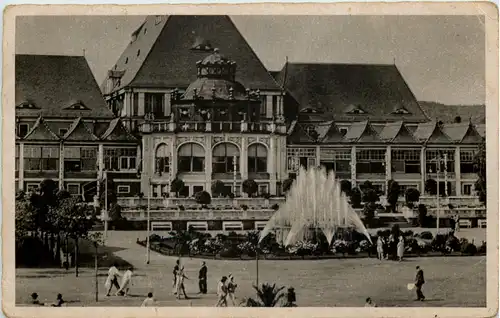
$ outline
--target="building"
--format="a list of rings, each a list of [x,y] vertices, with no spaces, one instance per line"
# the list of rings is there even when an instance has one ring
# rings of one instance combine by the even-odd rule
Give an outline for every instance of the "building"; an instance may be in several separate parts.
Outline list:
[[[93,75],[84,57],[73,56],[16,55],[15,79],[16,133],[15,165],[16,189],[25,191],[38,186],[43,179],[49,178],[58,181],[60,189],[65,189],[74,195],[83,195],[89,202],[97,192],[98,184],[104,177],[103,171],[108,171],[116,183],[118,195],[126,196],[135,195],[140,191],[140,183],[137,174],[138,139],[127,131],[120,118],[115,118],[107,106]]]
[[[80,193],[88,183],[102,181],[105,171],[112,175],[127,215],[131,218],[144,219],[142,195],[151,194],[155,219],[199,220],[201,228],[208,228],[208,220],[252,220],[252,225],[245,224],[245,229],[264,221],[272,214],[271,205],[282,203],[281,183],[294,176],[300,166],[324,166],[355,186],[370,180],[384,195],[389,180],[397,180],[403,189],[416,188],[423,194],[426,180],[440,178],[440,193],[448,192],[447,201],[465,209],[479,206],[474,190],[476,177],[471,160],[478,146],[485,139],[484,124],[470,121],[450,122],[432,118],[423,110],[395,65],[286,63],[280,72],[269,72],[227,16],[149,16],[132,35],[129,43],[101,86],[102,96],[83,58],[16,56],[16,114],[18,125],[16,156],[19,167],[16,176],[19,189],[24,189],[46,177],[55,178],[73,193]],[[236,199],[216,199],[214,205],[222,207],[207,214],[199,209],[191,198],[202,189],[210,192],[213,181],[220,181],[235,195]],[[241,183],[247,179],[256,180],[260,193],[270,194],[272,199],[244,198]],[[175,178],[182,179],[185,185],[177,199],[170,194],[170,184]],[[51,157],[49,171],[43,166],[28,169],[29,156],[35,156],[42,166],[46,155]],[[25,150],[38,144],[52,145],[54,152]],[[68,147],[91,147],[95,152],[72,154]],[[446,153],[447,164],[442,164],[439,178],[436,159]],[[81,163],[76,169],[69,160],[73,157]],[[421,201],[432,204],[433,198],[423,196]],[[245,205],[255,205],[256,209],[241,209]],[[87,157],[98,159],[88,164]],[[47,103],[45,96],[54,99]]]

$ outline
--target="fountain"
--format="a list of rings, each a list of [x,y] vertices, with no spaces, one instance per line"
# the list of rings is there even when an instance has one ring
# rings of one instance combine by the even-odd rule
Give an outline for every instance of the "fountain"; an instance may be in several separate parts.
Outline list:
[[[276,239],[286,247],[308,238],[318,230],[323,231],[330,245],[339,228],[352,228],[365,235],[371,243],[370,236],[358,215],[350,205],[345,194],[340,190],[340,182],[336,180],[334,172],[327,173],[325,169],[321,168],[305,169],[301,168],[297,178],[288,193],[286,201],[270,219],[260,235],[259,243],[272,231],[276,231]]]

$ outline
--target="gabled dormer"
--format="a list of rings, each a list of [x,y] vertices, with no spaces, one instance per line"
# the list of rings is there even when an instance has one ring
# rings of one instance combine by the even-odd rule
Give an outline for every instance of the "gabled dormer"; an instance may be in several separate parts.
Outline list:
[[[395,108],[393,112],[390,113],[393,115],[410,115],[411,113],[403,106],[398,106],[400,107]]]
[[[59,141],[60,137],[50,129],[43,119],[42,117],[39,117],[32,128],[31,129],[26,135],[23,139],[25,140],[32,141]]]
[[[413,135],[412,133],[404,123],[403,121],[399,121],[392,123],[387,123],[384,127],[380,133],[380,138],[386,142],[395,143],[417,143],[418,141]]]
[[[81,117],[79,117],[73,122],[69,129],[63,137],[64,140],[69,141],[96,141],[100,139],[93,134],[92,130],[84,123]]]
[[[359,115],[366,114],[366,111],[364,110],[358,105],[350,104],[344,111],[344,113],[350,115]]]
[[[69,106],[68,106],[62,109],[65,110],[91,110],[80,100],[76,100],[78,101],[74,101],[70,102]]]
[[[370,123],[369,121],[363,121],[361,122],[353,123],[344,137],[344,141],[351,142],[367,143],[374,142],[383,142],[379,135]]]

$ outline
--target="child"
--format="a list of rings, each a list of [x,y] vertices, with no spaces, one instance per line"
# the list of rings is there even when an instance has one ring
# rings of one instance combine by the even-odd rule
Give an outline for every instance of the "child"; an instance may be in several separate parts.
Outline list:
[[[143,302],[141,306],[142,307],[154,307],[155,305],[155,301],[153,297],[153,293],[149,292],[146,299]]]

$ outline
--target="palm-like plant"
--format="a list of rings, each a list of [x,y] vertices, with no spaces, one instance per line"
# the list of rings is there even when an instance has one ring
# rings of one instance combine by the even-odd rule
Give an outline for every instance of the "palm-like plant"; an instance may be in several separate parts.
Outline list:
[[[280,287],[276,287],[276,284],[271,285],[266,283],[263,283],[260,288],[254,285],[253,287],[256,291],[257,295],[257,300],[250,298],[244,300],[243,303],[245,303],[246,307],[276,307],[280,301],[286,294],[281,292],[285,287],[284,286]]]

